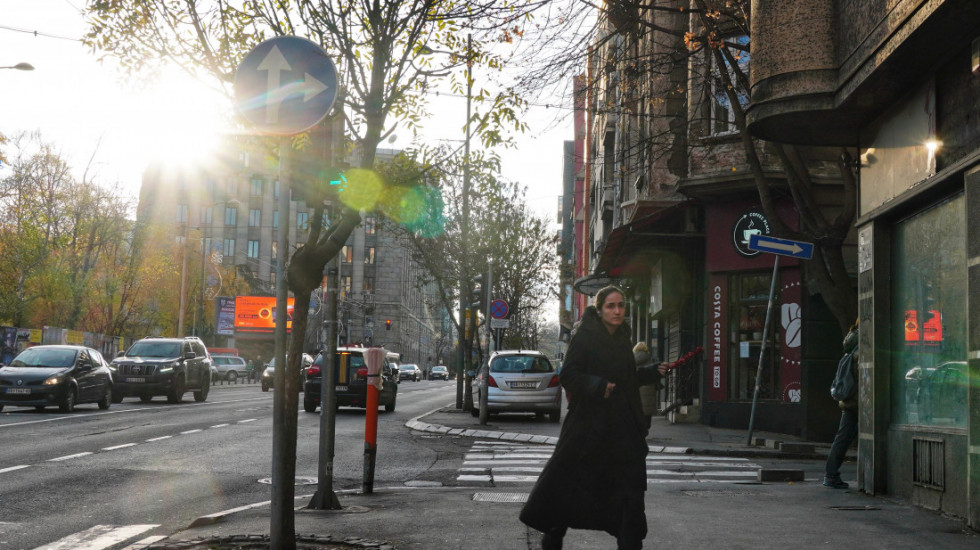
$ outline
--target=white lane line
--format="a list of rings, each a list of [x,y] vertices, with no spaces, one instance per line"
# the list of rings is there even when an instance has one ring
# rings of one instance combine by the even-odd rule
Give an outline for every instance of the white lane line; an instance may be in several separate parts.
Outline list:
[[[154,438],[148,439],[147,438],[146,442],[154,442],[163,440],[168,439],[174,437],[171,435],[168,435],[164,436]]]
[[[103,448],[100,450],[106,451],[110,451],[124,448],[136,446],[138,444],[136,443],[126,443],[128,444],[123,444],[109,447]]]
[[[223,424],[221,424],[210,426],[209,429],[220,428],[229,426],[231,424],[225,423]]]
[[[122,550],[145,550],[149,546],[154,543],[167,538],[164,534],[159,536],[153,536],[147,537],[130,545],[123,548]]]
[[[46,545],[35,548],[34,550],[103,550],[159,526],[158,524],[139,524],[125,526],[97,525],[87,530],[76,533]]]
[[[253,418],[251,419],[239,420],[238,423],[241,424],[252,422],[253,422],[259,419]]]
[[[181,435],[191,434],[201,432],[204,430],[202,429],[193,429],[195,430],[191,430],[180,432]]]
[[[18,470],[30,467],[30,465],[17,465],[19,466],[7,467],[9,468],[0,469],[0,474]]]
[[[92,452],[84,452],[60,457],[47,460],[50,462],[59,461],[63,461],[81,457],[93,454]]]

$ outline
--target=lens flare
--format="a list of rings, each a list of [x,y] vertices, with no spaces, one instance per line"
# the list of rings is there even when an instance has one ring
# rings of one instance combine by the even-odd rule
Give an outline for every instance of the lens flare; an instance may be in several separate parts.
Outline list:
[[[355,210],[374,210],[383,191],[384,185],[379,176],[374,171],[367,169],[356,168],[345,171],[347,182],[345,189],[339,193],[339,199],[347,206]]]

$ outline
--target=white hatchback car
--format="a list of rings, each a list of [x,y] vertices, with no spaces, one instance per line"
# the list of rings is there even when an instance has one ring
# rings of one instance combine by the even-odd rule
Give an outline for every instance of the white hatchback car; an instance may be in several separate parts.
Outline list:
[[[561,403],[562,391],[559,383],[557,370],[542,352],[528,350],[502,350],[491,353],[489,360],[488,372],[482,372],[473,380],[474,416],[479,414],[479,401],[483,395],[481,389],[486,389],[487,409],[489,414],[508,412],[533,412],[540,417],[547,413],[551,422],[559,422],[561,415]]]

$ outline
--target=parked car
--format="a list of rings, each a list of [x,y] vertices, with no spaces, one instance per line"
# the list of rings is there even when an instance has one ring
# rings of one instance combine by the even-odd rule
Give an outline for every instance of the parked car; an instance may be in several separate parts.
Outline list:
[[[247,363],[243,357],[227,355],[212,355],[212,362],[216,369],[218,378],[224,380],[235,383],[238,378],[248,378],[248,372]]]
[[[275,358],[272,358],[263,372],[261,378],[261,388],[263,392],[267,392],[274,387]],[[313,364],[314,360],[312,356],[304,353],[302,359],[299,386],[301,392],[302,390],[303,382],[307,369]],[[288,354],[287,356],[287,364],[288,362]]]
[[[953,361],[943,363],[932,369],[922,381],[919,396],[919,408],[921,420],[932,423],[947,423],[955,425],[965,425],[970,411],[968,404],[968,395],[969,383],[968,364],[964,361]]]
[[[432,380],[440,379],[443,380],[449,380],[449,374],[447,366],[435,366],[431,368],[429,375],[429,379]]]
[[[126,351],[119,354],[109,366],[114,372],[113,402],[119,402],[126,396],[136,396],[146,403],[156,395],[166,395],[168,403],[179,403],[186,391],[192,391],[195,401],[204,402],[209,394],[212,371],[212,361],[202,341],[197,337],[190,336],[182,338],[147,337],[136,342]]]
[[[540,417],[547,413],[550,421],[559,423],[561,412],[561,390],[556,369],[544,354],[537,351],[523,350],[502,350],[491,353],[487,364],[474,378],[472,387],[474,403],[473,416],[479,416],[480,400],[486,395],[487,410],[489,414],[508,412],[533,412]]]
[[[66,413],[72,412],[78,403],[96,403],[100,409],[108,409],[113,399],[113,377],[108,364],[99,352],[91,348],[71,345],[42,345],[24,349],[11,361],[10,365],[0,368],[0,412],[6,406],[31,407],[41,410],[48,406],[58,406],[60,411]]]
[[[366,407],[368,371],[364,356],[368,348],[356,347],[342,347],[337,350],[334,363],[335,381],[335,390],[337,401],[337,406]],[[325,361],[325,354],[320,354],[308,370],[304,387],[304,411],[313,413],[321,405],[320,400],[322,388],[322,373]],[[379,406],[384,406],[386,412],[394,412],[396,405],[399,375],[399,370],[393,367],[385,357],[382,364],[381,373],[382,388],[379,394]],[[346,362],[346,371],[342,372],[340,366],[342,362]]]
[[[404,380],[409,379],[417,382],[421,380],[422,376],[421,369],[415,364],[410,364],[406,363],[398,366],[397,368],[399,373],[399,380]]]

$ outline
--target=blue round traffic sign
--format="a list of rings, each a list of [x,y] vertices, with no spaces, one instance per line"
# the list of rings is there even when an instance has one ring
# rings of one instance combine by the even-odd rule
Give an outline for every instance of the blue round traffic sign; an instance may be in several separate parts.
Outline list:
[[[509,312],[509,306],[506,301],[502,300],[493,300],[490,305],[490,317],[497,319],[501,319],[506,318]]]
[[[335,66],[322,48],[310,40],[293,36],[282,36],[262,42],[250,51],[237,69],[234,82],[236,108],[263,133],[289,135],[304,131],[315,125],[327,115],[337,97],[338,79]]]

